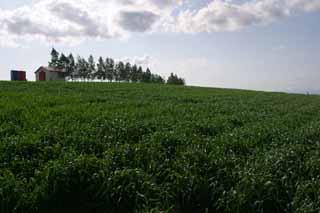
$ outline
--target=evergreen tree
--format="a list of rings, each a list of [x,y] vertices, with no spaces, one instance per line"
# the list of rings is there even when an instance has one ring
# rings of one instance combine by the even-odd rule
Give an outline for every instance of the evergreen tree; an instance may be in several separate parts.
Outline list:
[[[102,57],[99,57],[98,63],[97,66],[97,72],[95,73],[95,77],[96,77],[101,80],[105,80],[106,76],[105,78],[105,66],[104,61]]]
[[[152,76],[151,72],[149,68],[147,68],[146,72],[143,72],[142,82],[146,83],[150,83],[151,81],[151,74]]]
[[[126,63],[124,71],[124,80],[128,82],[130,81],[131,71],[132,67],[131,69],[131,65],[128,61],[128,63]]]
[[[69,61],[68,57],[67,57],[62,53],[60,56],[57,66],[57,67],[54,68],[62,69],[66,71],[67,67],[68,67]]]
[[[138,80],[138,69],[137,65],[133,65],[131,69],[131,73],[130,78],[132,82],[137,82]]]
[[[58,52],[53,48],[51,52],[51,60],[48,65],[50,66],[48,67],[57,68],[60,66],[59,61],[59,52]]]
[[[92,55],[90,55],[88,59],[88,65],[87,63],[88,68],[87,73],[87,79],[94,79],[94,75],[96,71],[96,65],[94,59]]]
[[[76,67],[75,66],[75,62],[74,58],[72,54],[69,54],[68,59],[68,64],[66,68],[66,76],[71,78],[73,80],[75,72]]]
[[[84,73],[84,79],[86,80],[90,79],[91,71],[90,73],[89,63],[84,57],[83,59]]]
[[[152,74],[151,77],[151,82],[153,83],[164,84],[165,82],[165,81],[161,76],[156,74]]]
[[[118,63],[118,69],[117,69],[119,81],[123,81],[126,80],[126,72],[124,63],[121,61]]]
[[[119,80],[120,82],[120,71],[121,67],[120,69],[120,63],[118,63],[115,65],[114,74],[114,80],[118,82]]]
[[[153,83],[165,83],[165,80],[159,75],[152,73],[148,67],[145,72],[144,72],[141,66],[137,67],[137,65],[131,65],[129,62],[125,64],[121,61],[117,63],[111,58],[108,58],[104,61],[102,57],[99,57],[97,65],[92,55],[89,56],[88,61],[78,55],[76,63],[72,53],[67,58],[62,52],[61,54],[53,48],[51,52],[51,60],[49,63],[50,67],[62,69],[66,71],[66,76],[72,79],[79,78],[83,80],[94,79],[101,79],[105,80],[108,79],[111,83],[113,80],[117,81]],[[185,85],[185,80],[172,73],[171,74],[166,82],[169,84]]]
[[[138,82],[142,82],[143,80],[143,70],[141,66],[140,65],[137,72],[137,76]]]
[[[72,79],[77,79],[81,78],[80,75],[79,69],[80,65],[79,67],[79,61],[80,57],[78,56],[75,62],[74,71],[72,75]]]
[[[111,83],[114,78],[115,78],[114,73],[114,71],[115,67],[114,69],[115,64],[114,60],[110,58],[107,58],[105,64],[105,69],[106,79],[108,79]]]
[[[168,79],[167,82],[167,84],[181,85],[185,85],[185,80],[181,78],[180,78],[176,75],[172,73],[171,74]]]
[[[77,62],[77,66],[76,64],[77,68],[78,76],[83,80],[87,79],[88,73],[88,68],[87,64],[88,64],[84,58],[81,58],[79,55]]]
[[[150,82],[151,80],[152,75],[150,70],[151,69],[147,68],[146,73],[146,78],[147,82]]]

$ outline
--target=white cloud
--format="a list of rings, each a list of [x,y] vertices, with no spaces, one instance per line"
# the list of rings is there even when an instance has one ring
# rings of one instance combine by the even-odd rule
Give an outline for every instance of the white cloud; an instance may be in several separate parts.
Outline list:
[[[235,31],[252,25],[263,24],[267,24],[282,18],[287,17],[299,12],[307,12],[320,11],[320,0],[252,0],[241,3],[234,0],[214,0],[205,7],[195,11],[185,10],[180,13],[171,24],[169,31],[174,31],[190,33],[205,32]]]
[[[103,38],[119,37],[121,33],[117,28],[112,28],[107,24],[108,18],[96,12],[87,5],[93,0],[86,1],[82,0],[78,1],[68,0],[60,0],[56,1],[52,0],[44,0],[36,3],[30,6],[27,6],[10,11],[6,11],[0,15],[0,21],[2,30],[5,30],[13,39],[33,37],[41,40],[57,42],[70,42],[70,40],[79,40],[90,37]]]
[[[152,57],[148,55],[144,55],[144,56],[125,57],[121,59],[119,59],[119,61],[123,61],[125,63],[130,62],[128,63],[135,64],[138,66],[141,66],[145,68],[147,67],[151,67],[154,66],[155,62],[155,61]]]
[[[141,33],[162,31],[192,33],[206,32],[235,31],[253,25],[262,24],[266,24],[290,15],[301,12],[305,12],[320,11],[320,0],[249,0],[241,3],[235,0],[212,0],[205,6],[196,10],[184,9],[180,6],[189,2],[186,0],[35,0],[29,5],[9,10],[0,10],[0,46],[15,46],[22,41],[36,40],[54,43],[76,44],[86,39],[99,39],[122,38],[126,37],[133,32],[137,32]]]
[[[179,25],[178,30],[185,32],[209,32],[232,31],[238,30],[244,27],[257,24],[265,24],[289,15],[290,11],[284,1],[278,0],[251,1],[241,4],[237,4],[232,1],[214,0],[207,6],[195,12],[187,10],[181,13],[177,18],[175,25]]]
[[[300,10],[308,12],[316,11],[320,11],[320,1],[318,0],[287,0],[289,6],[294,9],[299,11]]]
[[[151,72],[156,73],[162,76],[163,77],[165,77],[169,75],[169,73],[165,72],[168,69],[162,69],[162,67],[160,68],[159,66],[160,64],[158,59],[147,54],[146,54],[142,56],[138,56],[124,57],[114,60],[117,62],[121,61],[125,63],[129,63],[132,65],[136,64],[139,68],[140,65],[145,71],[148,67],[151,71]]]

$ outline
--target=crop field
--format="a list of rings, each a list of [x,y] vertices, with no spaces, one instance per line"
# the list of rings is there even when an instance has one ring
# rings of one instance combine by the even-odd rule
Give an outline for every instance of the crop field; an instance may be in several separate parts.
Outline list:
[[[320,212],[320,96],[300,95],[246,91],[146,84],[108,83],[52,83],[0,82],[0,212],[182,212]]]

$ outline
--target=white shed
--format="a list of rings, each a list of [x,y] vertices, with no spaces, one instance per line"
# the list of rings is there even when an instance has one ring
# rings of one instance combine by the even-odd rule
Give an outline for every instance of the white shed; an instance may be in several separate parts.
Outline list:
[[[65,81],[65,76],[66,72],[62,69],[41,66],[41,67],[36,70],[35,73],[36,77],[36,81]]]

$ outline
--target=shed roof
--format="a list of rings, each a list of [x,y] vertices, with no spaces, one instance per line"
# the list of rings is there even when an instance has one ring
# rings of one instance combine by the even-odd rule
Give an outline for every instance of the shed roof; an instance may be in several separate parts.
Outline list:
[[[49,67],[42,66],[38,68],[35,72],[36,73],[42,70],[48,71],[51,72],[56,72],[65,73],[65,70],[64,69],[60,69],[51,67]]]
[[[11,72],[22,72],[26,73],[26,71],[22,70],[11,70]]]

